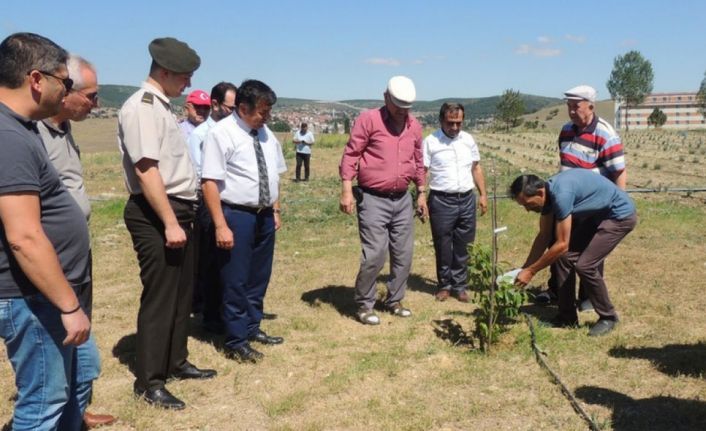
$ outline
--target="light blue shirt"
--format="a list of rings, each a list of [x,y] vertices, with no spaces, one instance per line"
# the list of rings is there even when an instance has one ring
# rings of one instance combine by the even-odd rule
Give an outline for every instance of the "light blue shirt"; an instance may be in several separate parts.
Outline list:
[[[633,215],[636,211],[634,204],[626,192],[617,187],[613,182],[600,175],[596,175],[593,171],[585,169],[569,169],[547,179],[547,189],[550,208],[545,207],[543,213],[553,212],[558,220],[562,220],[569,216],[598,216],[607,219],[616,219],[621,220]]]
[[[206,120],[192,131],[188,139],[187,143],[195,170],[197,174],[199,181],[201,177],[202,165],[203,143],[209,131],[217,123],[210,115]]]

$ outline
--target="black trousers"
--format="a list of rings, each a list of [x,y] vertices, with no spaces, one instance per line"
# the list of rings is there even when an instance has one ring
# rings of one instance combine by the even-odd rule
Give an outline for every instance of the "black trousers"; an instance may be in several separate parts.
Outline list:
[[[218,324],[222,323],[221,314],[222,296],[223,294],[219,274],[219,268],[217,258],[217,248],[215,240],[215,229],[208,208],[201,198],[197,210],[194,231],[194,237],[196,261],[195,279],[192,311],[203,313],[203,323],[208,324]]]
[[[300,153],[298,151],[296,154],[296,179],[299,180],[301,179],[301,171],[302,163],[304,166],[305,176],[304,179],[308,181],[310,174],[310,160],[311,154]]]
[[[467,287],[468,279],[468,245],[474,241],[476,228],[476,198],[473,192],[463,195],[452,196],[440,194],[432,190],[429,195],[428,202],[431,229],[435,253],[438,288],[462,293]]]
[[[137,390],[151,389],[163,387],[168,376],[184,364],[188,357],[187,342],[189,316],[191,308],[193,281],[194,247],[191,236],[194,217],[194,204],[186,201],[170,199],[170,204],[181,226],[186,232],[187,242],[185,247],[177,249],[167,248],[163,224],[144,197],[140,195],[132,195],[127,203],[124,212],[126,226],[131,235],[140,268],[140,277],[143,285],[137,321],[135,386]]]

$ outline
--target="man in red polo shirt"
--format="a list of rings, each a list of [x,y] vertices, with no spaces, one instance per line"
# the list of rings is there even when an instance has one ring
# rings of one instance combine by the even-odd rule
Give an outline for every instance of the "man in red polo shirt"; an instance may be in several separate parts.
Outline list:
[[[421,216],[426,217],[428,211],[424,194],[425,175],[422,151],[422,127],[409,111],[416,97],[416,90],[412,81],[404,76],[394,76],[389,81],[384,96],[384,107],[363,112],[356,120],[340,164],[340,176],[342,180],[342,190],[340,200],[340,210],[351,215],[356,206],[362,250],[361,262],[355,285],[355,300],[358,307],[357,317],[364,324],[377,325],[381,319],[373,312],[376,296],[375,282],[389,252],[391,261],[387,295],[383,307],[398,317],[408,317],[412,312],[402,305],[412,261],[414,230],[412,196],[407,192],[409,183],[413,181],[417,188],[417,204]],[[352,181],[356,176],[358,185],[353,188]]]

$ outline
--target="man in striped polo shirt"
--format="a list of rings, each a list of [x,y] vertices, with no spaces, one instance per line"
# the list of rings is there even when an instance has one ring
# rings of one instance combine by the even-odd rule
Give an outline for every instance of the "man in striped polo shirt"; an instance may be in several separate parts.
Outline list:
[[[579,85],[568,90],[563,94],[567,104],[568,114],[571,120],[563,126],[559,136],[558,142],[560,153],[560,163],[562,171],[575,168],[589,169],[607,178],[616,184],[620,189],[625,190],[627,177],[623,145],[621,139],[610,124],[595,113],[596,90],[588,85]],[[537,295],[537,302],[548,303],[558,297],[553,266],[548,284],[549,289]],[[588,311],[593,309],[581,282],[579,290],[579,296],[578,307],[580,311]],[[601,264],[599,270],[603,275],[603,265]]]

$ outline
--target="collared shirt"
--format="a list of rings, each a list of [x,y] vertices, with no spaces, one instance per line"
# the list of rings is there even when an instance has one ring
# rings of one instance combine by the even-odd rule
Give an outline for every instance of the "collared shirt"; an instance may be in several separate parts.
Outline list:
[[[67,120],[60,125],[56,125],[51,119],[46,119],[38,123],[38,129],[50,160],[57,171],[62,182],[79,206],[87,219],[89,219],[91,209],[88,195],[84,185],[82,170],[82,166],[80,160],[80,150],[72,135],[70,123]]]
[[[90,246],[87,222],[80,208],[62,183],[56,170],[49,159],[38,132],[35,122],[16,113],[0,102],[0,184],[0,195],[21,192],[37,193],[40,201],[39,216],[42,229],[53,246],[67,281],[73,286],[78,286],[91,280],[89,268],[89,252]],[[0,298],[14,298],[39,293],[17,263],[8,246],[7,241],[3,239],[0,243]],[[4,226],[0,222],[0,237],[7,238]]]
[[[359,115],[353,127],[340,164],[339,172],[342,180],[351,180],[357,177],[358,185],[381,192],[397,192],[406,191],[411,180],[419,187],[423,187],[425,182],[422,149],[422,127],[412,115],[408,115],[406,124],[400,136],[393,135],[386,125],[389,115],[385,107],[377,109],[365,111]]]
[[[189,137],[187,142],[194,168],[195,168],[198,180],[201,178],[201,168],[203,152],[203,143],[209,131],[217,123],[210,115],[205,121],[194,129]]]
[[[473,163],[481,160],[479,150],[473,138],[469,133],[462,131],[453,139],[447,136],[440,128],[432,134],[426,137],[423,142],[424,167],[429,170],[430,178],[429,185],[430,189],[450,193],[462,193],[473,189],[475,185],[472,174]]]
[[[147,82],[123,104],[118,116],[118,141],[123,161],[124,177],[129,194],[141,194],[142,190],[135,171],[135,164],[144,158],[158,161],[159,172],[168,195],[187,200],[197,201],[197,185],[196,174],[188,151],[186,142],[177,122],[177,117],[173,112],[168,98],[154,86]]]
[[[625,160],[623,146],[620,138],[609,123],[595,115],[592,122],[581,131],[572,121],[563,126],[558,140],[560,151],[561,171],[575,168],[589,169],[606,177],[612,181],[617,175],[625,169]]]
[[[216,180],[220,194],[221,200],[229,204],[234,204],[255,207],[259,207],[259,172],[253,138],[250,134],[251,128],[235,113],[220,121],[209,131],[203,146],[202,179]],[[269,206],[278,200],[279,186],[279,175],[287,170],[280,142],[266,125],[257,131],[267,167],[270,196]]]
[[[193,124],[187,119],[182,119],[184,120],[179,121],[179,127],[182,132],[184,136],[185,140],[189,141],[188,140],[190,136],[193,132],[197,126]]]
[[[542,214],[553,213],[557,220],[563,220],[570,215],[578,217],[596,217],[602,219],[624,219],[633,215],[636,211],[634,204],[626,192],[617,187],[613,182],[604,177],[583,169],[569,169],[549,178],[546,183],[547,197]]]
[[[312,144],[315,142],[313,133],[308,130],[305,134],[301,134],[301,129],[298,129],[294,134],[294,139],[298,141],[302,141],[306,143],[300,143],[296,144],[296,152],[303,154],[311,154],[311,145],[306,144]]]

